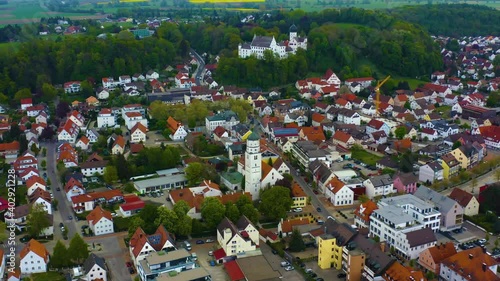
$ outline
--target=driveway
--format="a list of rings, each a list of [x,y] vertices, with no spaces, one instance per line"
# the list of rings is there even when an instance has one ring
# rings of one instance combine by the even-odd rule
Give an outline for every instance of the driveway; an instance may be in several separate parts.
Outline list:
[[[231,281],[229,277],[226,273],[223,266],[219,264],[215,266],[210,266],[209,261],[212,260],[212,257],[208,255],[208,252],[216,249],[218,244],[216,242],[212,243],[201,244],[199,245],[195,243],[195,240],[191,241],[192,249],[191,253],[196,253],[198,257],[198,262],[200,266],[207,270],[211,274],[212,280]]]
[[[111,277],[110,280],[131,281],[132,279],[125,264],[130,260],[129,252],[123,239],[129,234],[125,232],[121,232],[108,235],[89,237],[83,238],[89,245],[91,252],[105,259]]]
[[[297,281],[301,281],[305,279],[304,278],[299,272],[295,270],[289,271],[285,271],[284,267],[281,266],[281,262],[286,261],[278,255],[274,255],[271,248],[266,244],[261,242],[260,244],[260,248],[262,252],[263,255],[274,270],[278,271],[281,275],[283,280]]]

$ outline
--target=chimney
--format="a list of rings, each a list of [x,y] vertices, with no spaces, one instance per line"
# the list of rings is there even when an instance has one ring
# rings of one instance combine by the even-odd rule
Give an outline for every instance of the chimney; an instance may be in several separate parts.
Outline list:
[[[384,242],[380,242],[380,250],[383,252],[385,252],[386,244],[385,240]]]
[[[473,259],[473,254],[469,254],[469,259]]]
[[[486,263],[482,263],[482,269],[485,273],[487,269],[487,267]]]

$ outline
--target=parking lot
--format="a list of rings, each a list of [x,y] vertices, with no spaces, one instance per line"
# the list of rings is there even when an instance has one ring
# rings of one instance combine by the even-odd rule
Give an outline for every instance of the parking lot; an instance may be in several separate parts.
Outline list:
[[[192,248],[191,253],[196,253],[198,260],[199,265],[201,266],[209,272],[213,280],[219,280],[223,281],[225,280],[230,281],[229,277],[224,270],[223,265],[211,266],[209,262],[213,259],[208,253],[217,249],[218,242],[201,244],[196,244],[196,240],[192,240],[190,241]]]
[[[379,172],[375,169],[371,170],[366,166],[361,166],[364,164],[359,164],[355,163],[355,160],[345,160],[341,162],[335,162],[331,165],[334,171],[343,170],[347,170],[349,169],[354,170],[360,177],[360,173],[366,175],[378,173]],[[347,165],[351,166],[350,169]]]

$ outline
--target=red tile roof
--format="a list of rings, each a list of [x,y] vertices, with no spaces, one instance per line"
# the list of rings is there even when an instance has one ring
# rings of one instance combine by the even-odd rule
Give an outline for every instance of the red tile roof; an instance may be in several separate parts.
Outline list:
[[[458,188],[454,188],[449,197],[460,204],[462,207],[466,207],[469,203],[474,197],[471,193],[469,193],[466,191]]]
[[[6,143],[1,143],[0,146],[0,152],[7,151],[16,151],[20,149],[20,143],[17,141],[12,141],[14,142]]]
[[[347,143],[352,136],[349,134],[342,131],[336,131],[334,135],[331,137],[334,139],[340,141],[344,143]]]
[[[369,221],[371,213],[378,208],[377,204],[370,200],[369,200],[366,202],[361,204],[356,208],[355,213],[356,216],[364,220],[365,221]]]
[[[32,252],[40,257],[42,257],[47,264],[49,257],[49,253],[43,244],[33,239],[31,239],[20,252],[20,259],[22,260],[28,253]]]
[[[215,260],[218,260],[227,256],[227,255],[224,250],[225,249],[221,248],[219,249],[214,251],[213,254]]]
[[[112,221],[112,216],[111,212],[108,211],[103,209],[99,206],[98,206],[88,214],[86,218],[87,222],[91,222],[95,225],[97,223],[102,219],[105,218],[111,221]]]
[[[132,127],[131,132],[132,135],[136,130],[139,130],[145,134],[146,134],[148,130],[142,123],[138,122]]]
[[[471,281],[475,281],[479,280],[484,281],[496,281],[500,280],[500,278],[492,271],[488,267],[498,264],[492,257],[485,253],[481,247],[476,247],[474,248],[462,251],[450,257],[443,260],[441,264],[449,268],[454,271],[466,280]],[[487,268],[483,271],[483,262]]]
[[[281,229],[283,233],[288,233],[292,232],[294,227],[297,226],[302,225],[306,225],[310,223],[308,218],[296,218],[298,219],[286,220],[282,221],[281,224]]]
[[[456,254],[457,252],[456,250],[453,242],[448,242],[448,243],[441,245],[436,245],[427,249],[429,252],[433,260],[434,264],[439,265],[442,261],[442,260],[446,259]]]
[[[224,263],[224,265],[225,269],[229,276],[231,280],[232,281],[236,281],[245,280],[245,276],[243,272],[235,260],[234,260]]]

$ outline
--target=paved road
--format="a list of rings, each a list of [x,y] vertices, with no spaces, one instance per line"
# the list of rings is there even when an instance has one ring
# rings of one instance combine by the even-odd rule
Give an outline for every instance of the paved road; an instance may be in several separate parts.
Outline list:
[[[40,145],[47,148],[47,169],[47,176],[50,178],[52,191],[54,195],[54,197],[58,202],[58,211],[53,212],[59,212],[61,219],[65,226],[68,230],[68,236],[69,238],[73,237],[76,233],[78,233],[74,219],[69,221],[68,216],[75,216],[69,202],[63,190],[63,186],[60,180],[57,170],[56,156],[57,154],[56,148],[57,144],[56,142],[45,142]],[[54,232],[60,231],[59,226],[59,221],[56,222],[56,218],[59,217],[55,215],[54,226]],[[57,191],[57,188],[60,188],[60,191]]]
[[[194,57],[197,60],[198,64],[197,69],[194,74],[195,80],[197,85],[202,85],[202,75],[204,71],[205,67],[205,63],[202,57],[193,49],[191,49],[190,52]]]

